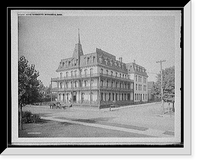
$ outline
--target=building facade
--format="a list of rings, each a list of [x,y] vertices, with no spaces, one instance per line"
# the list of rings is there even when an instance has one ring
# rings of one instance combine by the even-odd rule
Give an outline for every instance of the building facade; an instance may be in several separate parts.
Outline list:
[[[147,96],[147,77],[146,70],[142,67],[134,63],[123,63],[122,58],[116,59],[116,56],[97,48],[94,53],[84,54],[82,48],[80,41],[80,36],[78,33],[78,42],[75,46],[72,58],[62,59],[57,70],[58,76],[57,78],[51,78],[51,83],[56,83],[56,87],[52,88],[52,92],[57,92],[57,100],[66,103],[70,102],[69,101],[75,105],[84,105],[97,106],[100,108],[107,107],[114,103],[121,105],[128,105],[138,101],[144,101],[148,100]],[[134,99],[136,95],[137,99]]]
[[[145,68],[135,63],[135,61],[131,63],[127,63],[126,65],[128,72],[129,75],[131,80],[134,81],[134,94],[133,96],[134,102],[147,102],[148,100],[148,76]]]

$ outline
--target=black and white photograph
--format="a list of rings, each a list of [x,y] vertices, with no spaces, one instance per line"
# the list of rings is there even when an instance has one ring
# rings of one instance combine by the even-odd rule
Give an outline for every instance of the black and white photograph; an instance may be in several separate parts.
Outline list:
[[[165,9],[161,10],[84,10],[47,10],[14,10],[11,14],[11,61],[12,105],[11,144],[15,146],[43,146],[90,147],[112,147],[123,146],[127,147],[150,146],[183,147],[183,129],[185,125],[183,118],[183,69],[183,11],[176,9],[169,10]]]

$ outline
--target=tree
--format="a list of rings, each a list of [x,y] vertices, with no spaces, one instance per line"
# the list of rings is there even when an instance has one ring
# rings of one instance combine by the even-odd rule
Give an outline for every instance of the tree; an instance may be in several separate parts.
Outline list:
[[[18,64],[18,101],[20,112],[20,129],[22,129],[22,107],[27,104],[30,104],[36,102],[40,99],[40,94],[39,89],[41,82],[36,78],[39,76],[39,72],[35,70],[35,65],[31,64],[31,65],[28,64],[28,60],[23,56],[22,55],[19,59]]]
[[[163,99],[166,101],[174,101],[175,89],[175,68],[174,66],[172,67],[167,68],[162,71],[163,79],[163,93],[164,91]],[[154,89],[153,95],[154,94],[156,96],[161,98],[161,74],[157,74],[157,80],[154,86],[153,85]]]

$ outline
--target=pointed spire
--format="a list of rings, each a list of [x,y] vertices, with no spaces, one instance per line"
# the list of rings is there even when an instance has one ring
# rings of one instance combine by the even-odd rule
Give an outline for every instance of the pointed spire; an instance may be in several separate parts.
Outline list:
[[[82,46],[80,42],[80,38],[79,27],[78,29],[78,42],[79,43],[75,44],[75,48],[73,53],[73,57],[79,59],[80,56],[85,54],[83,54]]]
[[[80,45],[80,36],[79,27],[78,30],[78,42]]]

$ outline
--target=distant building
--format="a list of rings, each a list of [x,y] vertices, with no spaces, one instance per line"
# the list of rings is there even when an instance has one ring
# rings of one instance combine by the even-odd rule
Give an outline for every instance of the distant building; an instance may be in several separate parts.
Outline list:
[[[134,102],[142,102],[140,101],[144,102],[148,101],[148,87],[147,89],[148,83],[148,76],[146,72],[146,69],[143,67],[135,63],[135,61],[132,63],[127,63],[126,65],[129,76],[130,74],[130,78],[133,82],[134,80],[134,97],[133,95]]]
[[[56,92],[58,101],[68,102],[70,101],[75,105],[84,105],[97,106],[100,108],[109,106],[114,103],[121,105],[125,105],[134,104],[134,102],[143,101],[148,101],[147,79],[148,77],[145,68],[138,65],[135,62],[131,63],[123,63],[122,58],[116,59],[116,56],[97,48],[95,52],[87,54],[83,54],[82,46],[80,42],[80,35],[78,32],[78,42],[75,46],[72,58],[63,59],[60,61],[58,69],[55,71],[59,74],[57,78],[52,78],[51,81],[56,83],[58,87],[52,88],[52,92]]]

